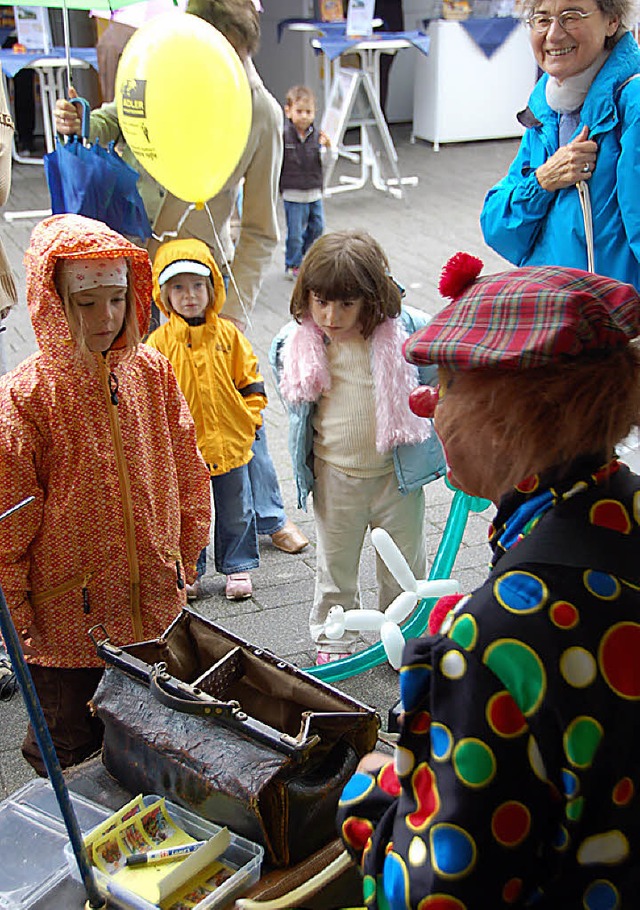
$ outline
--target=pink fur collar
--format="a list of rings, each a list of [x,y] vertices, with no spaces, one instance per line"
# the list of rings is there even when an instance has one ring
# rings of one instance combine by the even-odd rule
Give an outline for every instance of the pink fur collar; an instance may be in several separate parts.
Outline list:
[[[402,344],[407,336],[401,318],[386,320],[375,329],[371,337],[372,372],[375,390],[377,419],[376,434],[376,446],[379,452],[387,452],[399,445],[416,443],[430,437],[430,423],[412,413],[408,404],[409,393],[419,384],[417,370],[405,360],[402,354]],[[284,344],[282,360],[283,367],[279,390],[288,404],[314,403],[331,389],[331,381],[326,354],[324,333],[308,317],[290,333]]]
[[[280,392],[285,401],[291,404],[310,403],[317,401],[323,393],[330,389],[331,382],[325,349],[325,336],[311,318],[305,318],[300,325],[296,326],[285,340],[282,356],[283,370],[280,382]]]

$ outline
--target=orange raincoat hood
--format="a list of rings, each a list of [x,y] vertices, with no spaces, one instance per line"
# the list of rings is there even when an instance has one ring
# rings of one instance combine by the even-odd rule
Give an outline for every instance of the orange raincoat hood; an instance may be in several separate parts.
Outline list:
[[[24,260],[26,271],[27,301],[32,324],[40,349],[44,352],[73,343],[61,298],[55,284],[55,271],[57,260],[64,258],[127,258],[130,266],[129,278],[134,291],[137,316],[141,337],[147,332],[150,314],[151,292],[151,267],[148,253],[109,228],[101,222],[78,215],[63,214],[47,218],[34,228]]]
[[[158,307],[167,317],[170,315],[161,298],[159,277],[165,268],[174,262],[182,260],[190,260],[205,265],[210,269],[214,290],[214,301],[213,311],[218,315],[222,309],[226,298],[223,278],[212,254],[209,248],[204,242],[194,239],[178,239],[164,244],[158,249],[153,264],[153,291],[154,301]]]

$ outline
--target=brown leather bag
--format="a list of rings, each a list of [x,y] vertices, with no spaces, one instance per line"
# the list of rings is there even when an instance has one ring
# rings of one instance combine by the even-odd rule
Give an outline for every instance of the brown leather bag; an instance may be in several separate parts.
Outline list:
[[[107,769],[131,792],[158,793],[265,846],[271,866],[285,866],[302,860],[335,837],[335,811],[342,788],[353,773],[360,757],[374,747],[380,722],[376,712],[280,658],[232,634],[186,607],[160,639],[121,647],[112,646],[102,625],[91,630],[92,638],[107,667],[92,704],[105,726],[103,760]]]

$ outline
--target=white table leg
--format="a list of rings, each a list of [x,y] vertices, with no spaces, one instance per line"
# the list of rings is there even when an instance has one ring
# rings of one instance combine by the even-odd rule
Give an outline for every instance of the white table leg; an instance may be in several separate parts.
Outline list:
[[[14,212],[4,212],[4,219],[9,222],[12,222],[16,220],[27,219],[32,219],[41,220],[53,214],[51,209],[47,209],[45,210],[26,210]]]

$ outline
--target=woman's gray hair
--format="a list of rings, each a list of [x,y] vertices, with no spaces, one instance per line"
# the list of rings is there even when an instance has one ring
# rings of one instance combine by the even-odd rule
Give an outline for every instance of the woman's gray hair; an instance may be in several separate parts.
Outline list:
[[[636,0],[595,0],[600,11],[608,16],[619,18],[621,26],[628,28],[635,24],[640,14]],[[543,0],[523,0],[521,8],[523,18],[526,19],[531,15],[536,12],[543,2]],[[611,46],[609,42],[615,42],[619,36],[620,29],[612,39],[608,39],[604,42],[606,47]]]

